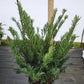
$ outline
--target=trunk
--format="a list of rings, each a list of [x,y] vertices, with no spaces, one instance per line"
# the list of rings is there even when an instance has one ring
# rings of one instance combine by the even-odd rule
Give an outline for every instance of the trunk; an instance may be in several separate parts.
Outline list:
[[[54,0],[48,0],[48,23],[50,23],[51,19],[51,18],[53,15],[54,2]]]
[[[51,21],[51,18],[53,15],[54,1],[55,0],[48,0],[48,23],[52,22]],[[52,46],[53,44],[53,35],[50,43]],[[51,33],[52,35],[52,30],[53,28],[52,26]]]

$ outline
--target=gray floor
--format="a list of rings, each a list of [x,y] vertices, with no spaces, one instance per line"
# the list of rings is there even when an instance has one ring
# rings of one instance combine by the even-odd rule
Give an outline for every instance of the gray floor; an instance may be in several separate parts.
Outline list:
[[[68,56],[69,54],[71,58],[70,59],[66,64],[68,67],[65,72],[66,73],[62,73],[60,77],[61,78],[57,80],[53,83],[56,84],[84,84],[84,61],[81,57],[82,53],[82,49],[71,49],[68,54]],[[5,47],[1,46],[0,47],[0,84],[29,84],[27,79],[24,74],[16,74],[13,70],[14,67],[17,66],[14,62],[15,60],[13,55],[10,51],[10,48],[6,46]]]
[[[3,47],[0,47],[0,84],[28,84],[27,81],[28,83],[27,79],[24,74],[16,74],[13,70],[14,67],[17,66],[14,62],[15,60],[13,55],[10,51],[10,48],[5,46],[6,47],[1,46]]]
[[[84,84],[84,60],[82,58],[82,50],[84,49],[71,49],[68,54],[71,58],[69,59],[71,60],[67,61],[66,65],[68,66],[64,74],[63,72],[60,77],[61,78],[57,80],[56,79],[55,84]]]

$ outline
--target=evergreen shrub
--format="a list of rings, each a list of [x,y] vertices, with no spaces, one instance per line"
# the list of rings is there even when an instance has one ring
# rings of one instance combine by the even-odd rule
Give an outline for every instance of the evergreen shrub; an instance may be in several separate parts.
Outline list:
[[[19,22],[14,18],[11,19],[16,23],[16,24],[19,30],[21,35],[21,40],[18,33],[13,27],[9,27],[9,31],[10,31],[14,39],[14,41],[9,37],[8,36],[8,41],[11,48],[13,52],[16,59],[16,63],[20,66],[16,68],[13,69],[18,73],[25,73],[27,77],[28,77],[31,84],[52,84],[53,81],[58,78],[61,72],[66,69],[66,65],[65,67],[64,64],[69,58],[70,57],[65,55],[68,53],[69,49],[71,49],[73,44],[72,44],[76,37],[73,33],[75,27],[80,18],[76,15],[75,16],[71,26],[69,30],[70,31],[66,33],[61,37],[61,41],[59,42],[55,42],[53,39],[53,44],[50,43],[52,38],[54,39],[56,36],[59,30],[68,17],[68,15],[65,15],[66,10],[64,8],[61,15],[59,15],[57,20],[55,21],[54,21],[56,13],[57,13],[57,9],[55,9],[50,23],[46,23],[43,29],[41,29],[41,35],[39,32],[39,28],[37,28],[37,32],[35,32],[35,29],[33,25],[33,21],[27,13],[23,9],[19,1],[17,0],[17,4],[19,12],[20,18],[20,22]]]
[[[1,45],[4,46],[8,46],[8,40],[7,39],[3,39],[1,42]]]
[[[0,23],[0,46],[1,44],[2,38],[4,34],[3,32],[2,23]]]
[[[73,42],[73,47],[76,48],[80,48],[81,47],[81,43],[79,42]]]
[[[2,23],[0,23],[0,42],[3,36],[3,32],[2,29],[3,31],[2,24]]]

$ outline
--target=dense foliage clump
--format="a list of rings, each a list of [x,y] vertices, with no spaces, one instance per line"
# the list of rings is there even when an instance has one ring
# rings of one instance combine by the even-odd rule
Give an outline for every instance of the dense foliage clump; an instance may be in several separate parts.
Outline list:
[[[15,20],[17,19],[13,18],[12,19],[16,24],[19,30],[21,35],[21,40],[18,33],[14,28],[10,27],[9,30],[11,33],[14,39],[13,41],[9,36],[8,38],[9,44],[13,52],[16,59],[16,62],[19,66],[19,68],[15,68],[16,72],[19,73],[25,73],[29,78],[31,84],[51,84],[54,80],[58,78],[60,73],[67,68],[63,65],[69,58],[70,57],[65,55],[68,53],[69,49],[71,49],[73,44],[72,44],[76,37],[77,36],[73,35],[73,32],[76,25],[79,20],[79,18],[76,14],[75,16],[71,26],[69,30],[70,31],[66,33],[61,37],[61,41],[59,42],[55,42],[54,39],[56,36],[59,30],[65,21],[68,17],[69,16],[65,15],[66,10],[64,9],[63,8],[62,14],[58,17],[57,21],[54,22],[55,16],[57,12],[57,9],[55,9],[50,23],[45,24],[44,28],[41,31],[41,35],[39,32],[39,28],[37,28],[37,32],[36,34],[35,29],[33,25],[33,21],[30,17],[23,9],[21,6],[20,2],[17,2],[18,9],[19,11],[20,19],[20,23]],[[53,42],[51,45],[51,41],[53,38]]]
[[[4,34],[3,32],[2,23],[0,23],[0,41],[1,41]]]

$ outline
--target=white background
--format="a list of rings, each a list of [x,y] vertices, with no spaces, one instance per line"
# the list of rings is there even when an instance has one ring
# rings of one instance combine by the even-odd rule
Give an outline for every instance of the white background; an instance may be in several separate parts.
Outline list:
[[[63,8],[67,9],[67,13],[65,13],[69,15],[69,17],[64,24],[57,35],[55,39],[56,40],[60,40],[60,38],[64,33],[68,31],[71,25],[71,21],[72,21],[75,15],[76,14],[80,16],[81,18],[76,27],[74,33],[75,34],[80,37],[75,40],[76,42],[80,42],[81,40],[81,36],[84,26],[84,0],[54,0],[54,8],[57,8],[58,9],[57,16],[60,14],[61,14]],[[38,27],[41,29],[48,20],[48,0],[19,0],[21,3],[24,10],[26,10],[26,12],[30,15],[33,20],[34,18],[34,26],[35,28]],[[2,22],[2,23],[7,25],[3,26],[4,30],[4,31],[6,34],[4,37],[5,40],[7,36],[7,35],[11,36],[10,32],[8,30],[9,26],[12,26],[16,31],[17,29],[17,28],[13,21],[12,22],[11,18],[14,17],[19,21],[18,9],[16,4],[16,0],[0,0],[0,22]]]

